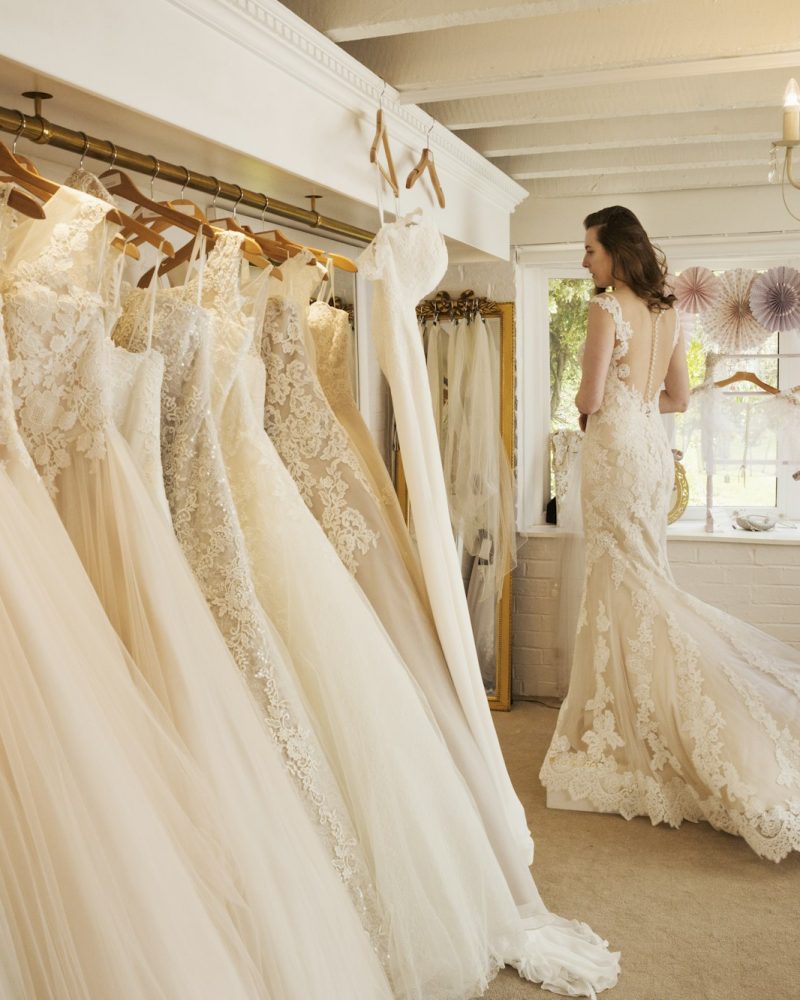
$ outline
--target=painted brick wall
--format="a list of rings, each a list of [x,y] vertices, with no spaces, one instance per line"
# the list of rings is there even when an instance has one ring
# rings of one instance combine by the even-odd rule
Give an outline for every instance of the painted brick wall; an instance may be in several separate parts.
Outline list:
[[[670,559],[677,582],[695,596],[750,623],[800,650],[800,545],[789,543],[670,539],[668,544]],[[512,652],[515,697],[558,697],[557,673],[558,667],[557,630],[558,600],[557,571],[561,540],[558,536],[532,536],[522,540],[515,571]]]

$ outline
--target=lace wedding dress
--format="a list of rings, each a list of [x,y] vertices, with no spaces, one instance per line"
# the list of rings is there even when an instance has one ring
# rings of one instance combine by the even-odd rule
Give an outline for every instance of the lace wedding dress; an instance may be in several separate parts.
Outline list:
[[[388,997],[388,985],[360,924],[305,813],[253,701],[204,602],[171,529],[140,478],[132,454],[113,423],[109,389],[109,354],[120,349],[107,342],[103,300],[97,291],[103,280],[107,204],[63,186],[45,205],[46,221],[20,225],[9,248],[3,283],[17,418],[28,448],[115,629],[211,785],[235,868],[232,877],[245,902],[230,910],[263,984],[257,992],[276,997],[358,998]],[[197,995],[237,997],[241,990],[204,986]]]
[[[0,673],[0,812],[4,818],[0,857],[0,994],[10,1000],[91,1000],[96,997],[173,999],[177,996],[263,998],[264,984],[244,949],[233,915],[244,909],[232,863],[221,843],[221,827],[207,787],[142,683],[106,616],[17,431],[3,321],[0,313],[0,647],[3,669]],[[35,282],[33,273],[12,282],[0,263],[0,286],[8,298],[0,304],[14,330],[57,308],[66,328],[75,320],[74,302]],[[64,400],[55,386],[38,383],[39,395],[27,400],[43,418]],[[16,217],[6,209],[0,222],[0,244],[5,243]],[[33,223],[20,219],[18,238]],[[66,409],[55,415],[67,424]]]
[[[422,691],[449,750],[478,807],[484,826],[517,905],[542,907],[526,862],[520,857],[489,770],[464,716],[442,651],[428,603],[419,593],[385,513],[386,509],[361,465],[360,457],[330,407],[306,354],[303,318],[294,303],[279,295],[268,299],[261,340],[261,350],[266,369],[265,428],[306,503],[380,619],[405,664]],[[327,319],[335,324],[337,311],[317,302],[312,307],[317,337]],[[304,263],[296,259],[281,266],[284,274]],[[412,546],[406,529],[406,551]]]
[[[654,824],[705,820],[717,828],[744,838],[757,853],[776,862],[800,846],[800,653],[678,589],[671,574],[666,551],[667,511],[673,476],[673,459],[658,411],[658,395],[669,361],[658,348],[658,340],[674,350],[678,323],[661,315],[653,331],[633,331],[614,295],[605,294],[592,300],[615,319],[615,344],[600,411],[590,417],[583,445],[582,503],[586,549],[586,574],[569,690],[541,774],[551,806],[648,816]]]
[[[309,307],[306,318],[308,330],[316,352],[316,373],[321,388],[335,417],[347,435],[351,446],[358,454],[362,470],[383,507],[384,525],[393,534],[395,544],[402,554],[409,575],[413,581],[421,600],[427,605],[427,595],[417,552],[408,530],[391,477],[373,437],[355,401],[350,360],[353,335],[346,312],[330,306],[323,302],[315,302]]]
[[[200,304],[205,258],[199,257],[197,272],[191,271],[183,284],[159,289],[151,307],[149,291],[131,288],[125,295],[123,312],[114,330],[114,339],[131,359],[143,357],[151,342],[167,367],[161,391],[161,427],[154,430],[156,444],[160,433],[163,473],[158,480],[166,489],[173,527],[227,644],[261,709],[266,724],[330,854],[333,865],[346,885],[379,954],[385,960],[386,945],[381,935],[373,889],[337,783],[315,737],[292,676],[288,653],[259,602],[211,411],[210,312]],[[153,429],[127,422],[126,435],[141,467],[153,449],[133,445],[153,438]]]

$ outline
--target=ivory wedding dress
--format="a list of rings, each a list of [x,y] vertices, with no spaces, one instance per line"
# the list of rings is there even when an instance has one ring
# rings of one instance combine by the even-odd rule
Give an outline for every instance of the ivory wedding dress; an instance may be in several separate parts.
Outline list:
[[[583,443],[582,503],[586,549],[586,572],[570,685],[541,774],[551,806],[647,816],[655,823],[705,820],[717,828],[744,838],[757,853],[776,862],[800,846],[800,653],[678,589],[671,574],[666,551],[667,510],[673,479],[673,458],[659,414],[658,395],[679,332],[673,314],[661,314],[653,331],[633,331],[614,295],[606,294],[591,300],[614,318],[615,343],[600,410],[590,417]]]
[[[128,420],[126,435],[139,461],[147,463],[151,448],[143,445],[147,438],[161,440],[163,471],[158,480],[166,489],[174,529],[227,644],[261,709],[266,724],[330,854],[333,865],[347,887],[379,954],[385,959],[386,945],[382,938],[372,886],[338,786],[315,737],[293,678],[287,651],[259,602],[211,411],[210,323],[213,315],[200,304],[205,259],[201,256],[184,283],[158,290],[151,305],[149,290],[131,289],[125,296],[123,312],[113,334],[129,359],[144,358],[150,345],[151,340],[166,368],[161,391],[161,427],[135,429]]]
[[[264,985],[258,991],[274,998],[389,998],[388,986],[366,936],[303,809],[253,701],[204,602],[171,529],[140,478],[129,448],[113,424],[108,389],[109,354],[118,350],[106,340],[104,302],[96,290],[102,282],[108,204],[64,186],[45,204],[46,221],[21,224],[13,235],[4,272],[4,291],[17,416],[23,436],[114,627],[212,786],[235,867],[235,882],[245,901],[234,911],[239,931]],[[237,997],[242,991],[205,987],[198,996]]]
[[[244,912],[232,864],[217,836],[221,830],[208,789],[144,686],[134,684],[135,671],[102,608],[28,454],[16,426],[3,320],[0,312],[0,662],[0,758],[0,994],[9,1000],[92,1000],[99,997],[170,1000],[185,995],[206,999],[264,997],[264,985],[247,955],[233,916]],[[32,274],[12,288],[0,264],[0,287],[10,295],[2,305],[14,328],[37,322],[55,306],[66,330],[74,322],[73,302],[34,282]],[[71,411],[58,384],[38,384],[38,397],[27,399],[43,418],[55,410],[63,425]],[[15,214],[5,210],[0,221],[0,260]]]
[[[260,346],[266,370],[264,419],[267,432],[312,513],[378,615],[405,664],[422,691],[451,754],[476,803],[487,834],[518,906],[542,908],[525,859],[520,858],[489,769],[464,717],[441,647],[427,600],[420,595],[386,517],[385,508],[369,481],[359,456],[332,411],[307,358],[302,317],[295,303],[277,295],[268,299]],[[323,325],[320,306],[335,320],[334,310],[317,302],[313,307],[316,327]],[[284,275],[305,264],[296,258],[281,266]],[[412,546],[406,530],[406,550]]]

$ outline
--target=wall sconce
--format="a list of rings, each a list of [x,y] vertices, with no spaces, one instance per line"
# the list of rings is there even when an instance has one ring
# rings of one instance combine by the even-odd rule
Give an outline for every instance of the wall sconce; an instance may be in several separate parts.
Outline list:
[[[786,86],[783,103],[783,128],[782,139],[773,143],[770,155],[770,170],[769,179],[770,183],[776,183],[778,179],[777,150],[780,147],[784,149],[784,161],[781,180],[788,179],[792,186],[800,190],[800,180],[794,178],[792,174],[792,159],[794,149],[800,145],[800,87],[795,79],[791,78]]]

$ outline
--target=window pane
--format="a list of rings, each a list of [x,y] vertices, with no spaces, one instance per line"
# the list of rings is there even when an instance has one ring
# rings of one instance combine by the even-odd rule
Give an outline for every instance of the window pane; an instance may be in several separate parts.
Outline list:
[[[777,503],[777,479],[778,439],[775,427],[768,424],[758,413],[757,405],[765,396],[754,386],[742,381],[720,390],[712,406],[706,412],[706,447],[711,434],[714,454],[713,501],[715,507],[775,507]],[[693,396],[688,413],[675,415],[675,445],[684,452],[683,463],[686,469],[690,492],[689,505],[706,506],[706,463],[704,459],[703,417],[697,396]],[[735,358],[717,359],[713,377],[717,382],[740,370],[753,372],[769,385],[778,386],[778,358]],[[702,342],[702,320],[698,317],[686,317],[690,381],[693,388],[701,384],[705,377],[705,348]],[[780,348],[776,332],[751,354],[776,354]]]
[[[594,285],[590,279],[549,279],[551,422],[551,429],[577,428],[577,414],[574,401],[580,382],[581,373],[578,352],[585,338],[588,303],[594,292]]]

